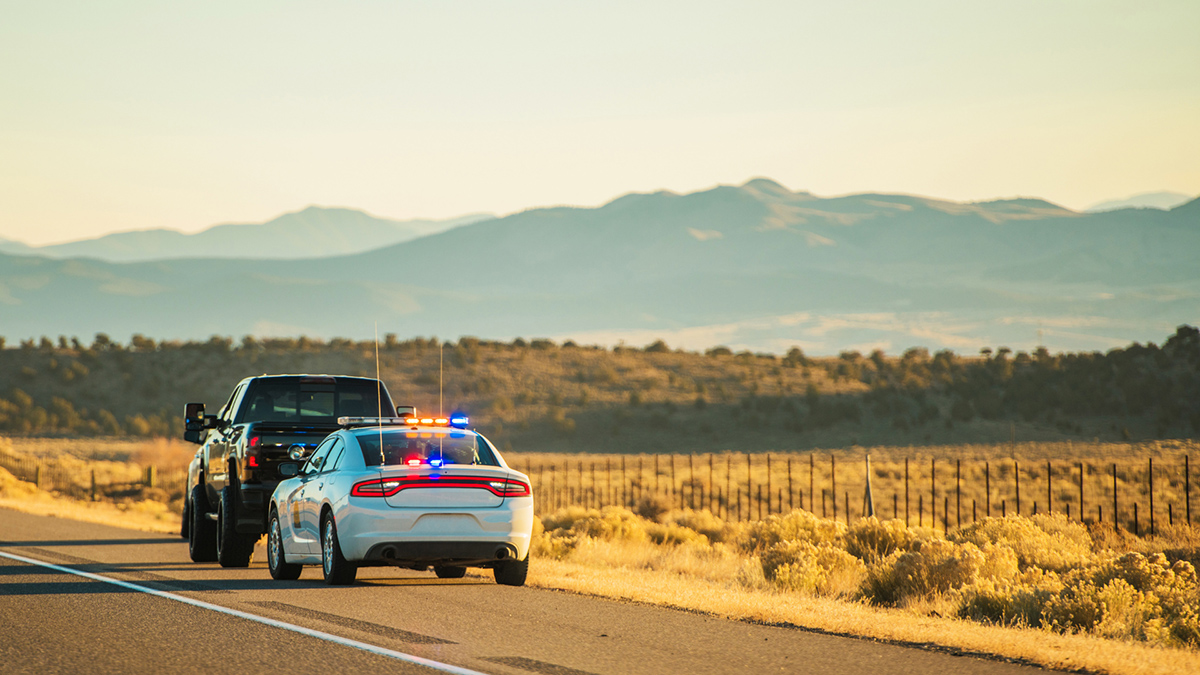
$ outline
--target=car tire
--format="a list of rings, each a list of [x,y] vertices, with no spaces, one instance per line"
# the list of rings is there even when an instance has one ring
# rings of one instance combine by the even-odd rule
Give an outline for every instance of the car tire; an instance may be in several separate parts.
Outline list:
[[[339,544],[335,519],[331,513],[327,513],[321,520],[321,530],[322,568],[325,582],[330,585],[348,585],[353,583],[357,574],[357,565],[348,561],[344,557]]]
[[[216,524],[207,517],[207,501],[203,492],[204,488],[198,485],[191,492],[189,555],[193,562],[213,562],[217,560],[216,541]]]
[[[523,586],[527,578],[529,563],[528,553],[524,560],[508,560],[497,563],[493,570],[495,581],[499,584],[513,586]]]
[[[217,561],[223,567],[249,567],[257,537],[250,535],[241,534],[236,531],[236,512],[233,502],[233,490],[229,487],[222,489],[218,506],[217,535]]]
[[[180,534],[181,538],[188,539],[190,538],[190,522],[191,518],[190,509],[190,495],[185,494],[183,508],[181,516],[181,523]]]
[[[460,566],[434,566],[434,572],[438,578],[447,579],[456,579],[463,578],[466,573],[466,567]]]
[[[301,575],[302,565],[287,563],[283,543],[281,525],[277,511],[273,510],[271,516],[268,533],[267,550],[268,567],[273,580],[295,580]]]

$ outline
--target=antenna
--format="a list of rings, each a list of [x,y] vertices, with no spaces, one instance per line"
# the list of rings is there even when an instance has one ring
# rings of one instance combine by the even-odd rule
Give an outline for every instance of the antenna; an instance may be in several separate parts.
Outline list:
[[[374,338],[377,392],[377,413],[379,438],[380,464],[380,471],[382,477],[382,469],[385,463],[384,447],[383,443],[382,400],[382,383],[380,377],[380,367],[378,333],[378,324],[376,320],[374,327]]]

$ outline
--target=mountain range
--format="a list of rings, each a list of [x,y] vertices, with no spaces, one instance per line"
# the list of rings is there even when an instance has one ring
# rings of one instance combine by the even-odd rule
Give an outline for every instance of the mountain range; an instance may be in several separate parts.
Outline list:
[[[24,255],[39,255],[56,258],[84,257],[119,262],[186,258],[291,259],[355,253],[399,243],[494,217],[490,214],[474,214],[446,220],[415,219],[402,221],[380,218],[355,209],[311,206],[300,211],[284,214],[265,223],[216,225],[192,235],[166,229],[119,232],[95,238],[38,247],[0,238],[0,252]]]
[[[1125,209],[1089,214],[1030,198],[964,203],[908,195],[864,194],[825,198],[757,178],[744,184],[684,194],[665,192],[630,194],[596,208],[560,207],[533,209],[362,252],[298,260],[199,258],[120,263],[93,259],[0,255],[0,334],[9,337],[109,334],[185,338],[243,334],[369,337],[376,322],[381,334],[496,337],[541,336],[591,343],[645,345],[657,339],[692,349],[721,345],[780,353],[795,344],[814,354],[880,348],[894,352],[914,345],[967,351],[1003,345],[1016,349],[1089,350],[1163,338],[1179,324],[1200,322],[1200,199],[1169,209]]]
[[[1089,213],[1108,211],[1129,208],[1151,208],[1163,210],[1168,210],[1191,200],[1193,197],[1180,193],[1165,191],[1142,193],[1123,199],[1103,201],[1085,209]]]

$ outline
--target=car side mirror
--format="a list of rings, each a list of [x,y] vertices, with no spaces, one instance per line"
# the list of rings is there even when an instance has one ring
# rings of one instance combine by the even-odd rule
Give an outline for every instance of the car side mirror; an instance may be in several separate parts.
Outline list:
[[[299,471],[299,464],[292,462],[287,462],[279,465],[278,468],[278,472],[281,477],[288,478],[298,475]]]

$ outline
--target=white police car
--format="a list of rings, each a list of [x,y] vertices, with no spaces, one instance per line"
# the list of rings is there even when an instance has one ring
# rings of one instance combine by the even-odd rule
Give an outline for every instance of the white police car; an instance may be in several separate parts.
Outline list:
[[[466,428],[466,417],[443,418],[339,418],[342,429],[328,436],[297,470],[299,474],[280,483],[271,498],[267,546],[269,571],[274,579],[297,579],[303,566],[321,564],[326,584],[350,584],[361,566],[395,566],[423,570],[432,567],[440,578],[461,578],[468,567],[492,568],[497,583],[518,586],[525,583],[533,518],[533,503],[529,477],[508,467],[499,453],[483,436]],[[292,458],[300,460],[302,451],[297,447]]]

